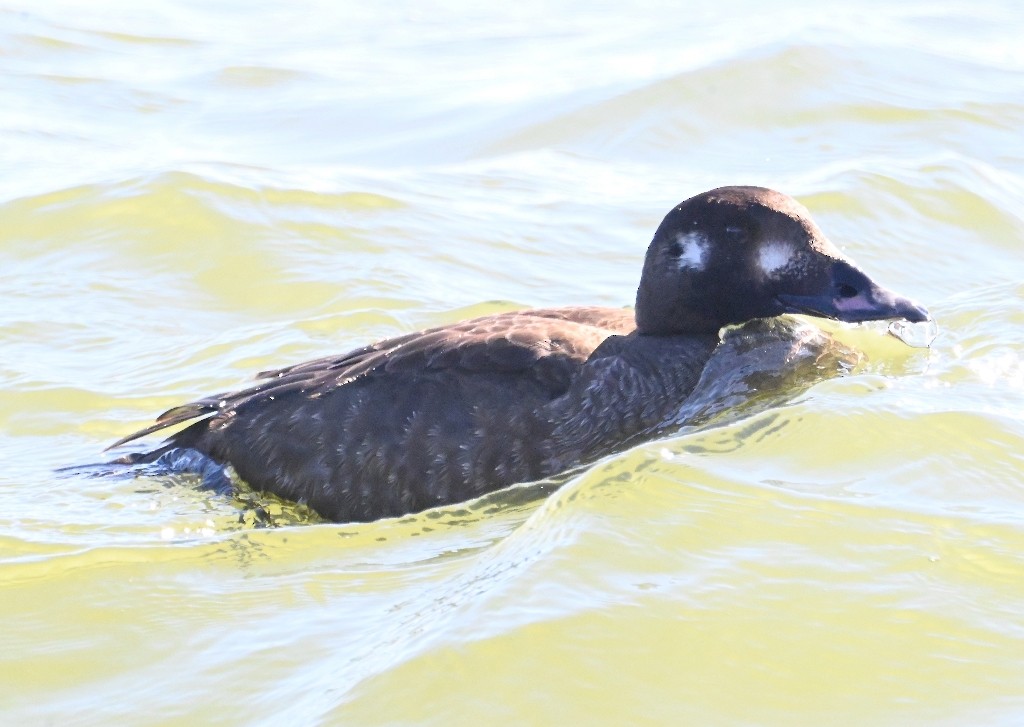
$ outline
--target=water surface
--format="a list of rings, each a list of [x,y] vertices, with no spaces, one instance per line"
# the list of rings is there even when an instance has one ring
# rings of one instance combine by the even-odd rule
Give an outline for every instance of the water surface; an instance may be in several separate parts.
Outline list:
[[[0,411],[0,707],[11,724],[280,724],[1019,724],[1024,717],[1024,246],[1024,19],[1015,3],[863,3],[841,9],[808,2],[642,3],[608,9],[570,1],[483,9],[468,3],[244,3],[6,3],[0,26]],[[927,304],[943,328],[931,350],[910,349],[875,327],[837,330],[868,359],[853,375],[824,381],[782,405],[668,437],[599,462],[552,488],[365,526],[324,524],[285,504],[217,496],[181,479],[57,476],[56,467],[102,460],[101,448],[183,400],[245,384],[256,371],[359,346],[377,338],[516,306],[632,303],[645,247],[663,214],[679,200],[719,184],[769,185],[799,197],[834,241],[883,283]]]

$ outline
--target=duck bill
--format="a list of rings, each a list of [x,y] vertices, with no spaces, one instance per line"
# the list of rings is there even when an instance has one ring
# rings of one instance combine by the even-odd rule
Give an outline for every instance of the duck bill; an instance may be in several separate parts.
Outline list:
[[[824,290],[807,294],[789,294],[781,293],[776,297],[786,313],[798,313],[850,322],[859,322],[877,320],[904,319],[913,323],[928,321],[931,317],[926,309],[912,301],[876,284],[861,271],[845,261],[837,261],[832,265]]]

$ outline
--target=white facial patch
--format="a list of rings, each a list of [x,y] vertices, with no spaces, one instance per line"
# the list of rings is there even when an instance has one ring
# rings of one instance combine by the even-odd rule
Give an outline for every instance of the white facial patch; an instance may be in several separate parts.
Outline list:
[[[760,247],[758,254],[758,264],[762,272],[768,277],[772,277],[785,268],[792,262],[795,250],[790,244],[785,242],[769,241]]]
[[[681,251],[678,258],[679,268],[698,271],[705,269],[710,243],[701,232],[691,231],[678,234],[676,239]]]

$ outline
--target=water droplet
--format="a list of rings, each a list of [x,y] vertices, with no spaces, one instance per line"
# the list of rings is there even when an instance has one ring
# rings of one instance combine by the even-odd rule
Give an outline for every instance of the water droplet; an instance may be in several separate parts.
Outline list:
[[[939,329],[937,324],[933,319],[918,323],[912,323],[905,320],[896,320],[889,324],[888,332],[909,346],[916,348],[928,348],[938,335]]]

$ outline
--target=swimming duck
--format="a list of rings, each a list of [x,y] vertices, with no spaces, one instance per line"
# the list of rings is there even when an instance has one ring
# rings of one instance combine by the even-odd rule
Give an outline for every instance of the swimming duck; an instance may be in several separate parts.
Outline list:
[[[650,436],[679,413],[717,350],[722,327],[791,312],[851,322],[886,319],[929,320],[926,309],[875,284],[825,237],[804,207],[787,195],[762,187],[720,187],[683,201],[666,215],[648,248],[633,310],[598,307],[549,308],[500,313],[388,339],[339,355],[261,373],[261,382],[244,390],[207,397],[166,411],[154,424],[118,440],[111,448],[180,423],[193,422],[150,452],[127,455],[118,462],[152,462],[169,453],[188,451],[214,463],[229,464],[249,486],[306,504],[322,516],[335,521],[367,521],[464,501],[518,482],[541,480]]]

